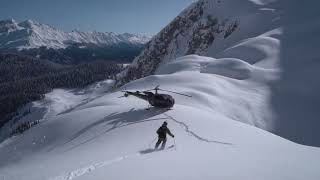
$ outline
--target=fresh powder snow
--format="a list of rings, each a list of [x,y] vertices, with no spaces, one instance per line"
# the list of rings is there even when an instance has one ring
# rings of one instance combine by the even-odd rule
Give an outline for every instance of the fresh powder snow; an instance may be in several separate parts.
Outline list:
[[[204,180],[220,179],[227,180],[252,179],[263,180],[299,180],[303,179],[316,180],[320,179],[320,148],[296,143],[319,146],[317,126],[319,98],[319,69],[317,44],[320,36],[315,35],[320,29],[313,2],[303,6],[297,0],[277,0],[200,0],[206,9],[217,8],[214,12],[206,12],[224,19],[229,17],[229,24],[236,17],[240,17],[240,29],[225,39],[220,34],[214,43],[194,50],[198,55],[187,55],[182,46],[174,48],[174,43],[165,44],[170,51],[164,50],[165,55],[161,61],[147,61],[146,56],[156,54],[156,47],[161,33],[154,37],[149,46],[135,61],[129,68],[139,67],[142,73],[149,67],[155,67],[154,71],[146,73],[139,79],[134,77],[125,85],[113,90],[114,82],[108,80],[89,87],[83,90],[56,90],[46,95],[45,99],[29,105],[35,109],[27,116],[38,118],[40,109],[45,109],[38,125],[17,136],[10,137],[0,143],[0,178],[14,180],[91,180],[120,179],[158,180],[162,179],[183,180],[199,179]],[[171,94],[175,99],[176,105],[170,110],[153,108],[146,110],[148,103],[134,97],[120,98],[123,94],[122,90],[142,91],[153,88],[158,85],[163,89],[179,92],[193,96],[188,97]],[[166,120],[175,138],[168,137],[167,148],[161,151],[152,151],[157,136],[156,130]],[[181,14],[183,15],[198,7],[195,2]],[[127,78],[129,70],[120,75]],[[299,6],[305,10],[297,13]],[[187,35],[186,41],[193,37]],[[231,7],[232,11],[224,10]]]
[[[278,71],[271,71],[252,66],[240,60],[232,59],[215,59],[193,55],[180,58],[164,65],[159,68],[156,75],[150,76],[130,83],[121,88],[128,90],[140,90],[149,89],[159,84],[164,89],[177,91],[192,95],[192,98],[175,95],[176,103],[172,110],[164,110],[153,108],[146,110],[147,102],[133,97],[117,98],[124,94],[118,90],[112,93],[106,93],[101,89],[98,96],[79,104],[77,98],[68,98],[69,104],[73,102],[77,105],[58,114],[50,117],[45,121],[18,136],[10,138],[1,144],[0,153],[0,174],[5,178],[14,180],[27,179],[39,180],[104,179],[211,179],[280,179],[303,179],[316,180],[320,177],[320,173],[317,168],[320,164],[320,149],[297,144],[265,131],[238,121],[240,117],[247,117],[242,120],[248,123],[256,122],[259,117],[268,116],[267,89],[263,82],[276,75]],[[151,151],[155,144],[156,130],[166,120],[170,129],[175,134],[175,139],[168,139],[167,149],[160,151]],[[62,97],[60,90],[48,94],[49,98],[55,93]],[[59,109],[61,106],[52,106],[52,110]],[[86,91],[78,95],[80,100]],[[225,68],[214,68],[221,65]]]

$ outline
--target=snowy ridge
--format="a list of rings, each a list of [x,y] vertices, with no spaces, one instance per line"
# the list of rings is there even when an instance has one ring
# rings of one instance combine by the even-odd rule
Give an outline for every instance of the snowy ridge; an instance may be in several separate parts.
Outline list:
[[[76,30],[71,32],[64,32],[51,26],[34,21],[30,20],[24,21],[19,23],[12,19],[13,20],[6,20],[0,21],[0,48],[11,49],[26,49],[43,47],[58,49],[65,48],[73,44],[93,44],[101,46],[108,46],[122,44],[138,45],[142,45],[148,42],[150,38],[146,36],[130,34],[129,33],[119,34],[115,33],[89,32],[81,32]]]

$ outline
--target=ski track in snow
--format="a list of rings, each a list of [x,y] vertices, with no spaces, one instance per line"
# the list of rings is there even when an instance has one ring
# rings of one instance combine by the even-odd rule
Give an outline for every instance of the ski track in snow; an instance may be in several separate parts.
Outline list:
[[[129,158],[141,155],[140,153],[135,153],[137,154],[122,156],[124,157],[119,157],[111,160],[98,163],[93,164],[70,172],[64,174],[56,177],[50,178],[47,180],[71,180],[77,178],[93,171],[99,168],[101,168],[110,165],[114,163],[116,163]]]
[[[77,178],[93,171],[99,168],[101,168],[121,161],[124,160],[144,154],[145,153],[139,153],[133,154],[120,157],[110,160],[93,164],[64,174],[53,178],[47,179],[50,180],[71,180]],[[190,130],[189,126],[183,122],[177,120],[171,116],[165,113],[162,114],[167,117],[164,119],[169,119],[182,126],[188,134],[189,134],[201,141],[209,143],[216,143],[226,145],[233,145],[232,143],[210,140],[206,138],[200,136],[194,132]]]
[[[201,141],[203,141],[209,143],[215,143],[227,145],[234,145],[231,143],[218,141],[212,140],[210,140],[206,138],[202,137],[198,135],[194,132],[190,130],[189,126],[183,122],[177,120],[171,116],[165,113],[164,114],[165,116],[177,123],[184,127],[185,131],[194,137]]]
[[[79,169],[73,170],[75,171],[68,172],[62,175],[57,176],[57,177],[50,178],[47,180],[71,180],[79,177],[92,172],[93,171],[98,169],[104,167],[114,164],[127,159],[155,152],[164,151],[160,149],[159,150],[155,150],[151,148],[148,149],[144,150],[143,150],[138,153],[133,154],[120,157],[110,160],[93,164]],[[167,150],[175,147],[173,146],[169,146],[169,147],[164,150]]]

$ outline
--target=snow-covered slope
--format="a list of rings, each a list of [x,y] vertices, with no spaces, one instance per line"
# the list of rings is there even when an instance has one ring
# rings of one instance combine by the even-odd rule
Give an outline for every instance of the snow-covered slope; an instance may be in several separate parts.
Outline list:
[[[103,88],[98,90],[91,99],[91,91],[80,93],[65,92],[61,90],[49,93],[43,102],[50,100],[50,110],[37,125],[19,136],[10,138],[0,144],[0,176],[12,180],[30,179],[35,180],[82,180],[127,179],[158,180],[162,179],[185,180],[199,179],[204,180],[220,179],[227,180],[252,179],[259,180],[298,180],[302,179],[319,180],[320,149],[298,144],[261,129],[265,129],[297,142],[319,146],[318,116],[319,98],[319,53],[317,49],[320,36],[315,36],[320,30],[316,1],[305,2],[303,7],[299,0],[222,0],[217,1],[200,0],[182,13],[187,14],[200,6],[206,9],[216,7],[215,11],[196,11],[186,18],[192,20],[194,14],[200,13],[202,18],[206,18],[205,13],[218,13],[228,18],[229,24],[240,16],[239,28],[226,38],[223,32],[219,33],[213,44],[200,43],[204,49],[199,48],[197,43],[191,45],[197,52],[208,57],[194,55],[184,56],[185,47],[171,49],[176,39],[169,36],[159,39],[166,30],[163,31],[150,42],[146,49],[124,75],[124,82],[142,77],[125,85],[122,89],[131,90],[142,90],[152,88],[160,84],[162,88],[192,95],[192,98],[172,94],[177,102],[173,109],[168,111],[156,109],[146,110],[147,103],[134,97],[120,98],[123,94],[119,89],[107,94]],[[168,139],[167,150],[154,152],[150,149],[154,146],[155,131],[164,121],[168,121],[170,130],[175,134],[175,139]],[[28,118],[38,116],[37,108],[48,107],[37,102]],[[197,27],[181,31],[177,30],[177,37]],[[202,23],[196,21],[190,24],[200,27]]]
[[[309,145],[320,146],[320,131],[316,128],[320,126],[318,108],[320,104],[319,94],[320,88],[320,63],[320,53],[318,49],[320,26],[320,13],[317,9],[320,3],[316,0],[311,0],[303,4],[298,0],[199,0],[186,9],[147,44],[145,50],[137,57],[129,68],[121,74],[120,85],[155,73],[158,67],[177,58],[190,54],[195,54],[222,59],[237,59],[265,70],[278,72],[273,78],[263,82],[266,87],[266,93],[258,94],[266,101],[266,105],[270,111],[267,116],[252,114],[247,116],[254,116],[253,121],[249,123],[296,142]],[[236,79],[241,80],[245,79],[252,69],[238,71],[234,61],[229,61],[227,68],[232,67],[233,77],[236,73]],[[225,65],[219,65],[213,67],[218,75]],[[248,122],[247,117],[242,116],[234,119],[244,122]],[[265,107],[260,107],[257,112],[265,111]],[[240,106],[248,104],[246,98]],[[260,79],[255,74],[252,78]]]
[[[64,32],[51,26],[30,20],[24,21],[19,23],[12,19],[10,20],[6,20],[0,21],[0,49],[13,49],[23,49],[38,48],[43,46],[56,49],[65,48],[72,44],[93,44],[101,46],[107,46],[123,44],[136,45],[142,45],[148,42],[150,38],[146,36],[136,35],[127,33],[121,34],[112,33],[92,32],[81,32],[76,30],[71,32]]]
[[[123,87],[128,90],[139,90],[148,89],[160,84],[161,88],[191,94],[192,98],[172,94],[176,100],[176,105],[169,111],[157,109],[145,110],[147,103],[134,97],[124,98],[118,98],[122,93],[118,90],[112,93],[104,93],[103,88],[96,92],[99,95],[89,101],[77,102],[89,92],[83,91],[80,95],[68,96],[67,104],[79,104],[63,110],[60,106],[51,106],[51,114],[41,121],[39,125],[32,128],[21,135],[10,139],[0,144],[0,175],[11,180],[31,179],[36,180],[84,180],[123,179],[158,180],[163,179],[186,180],[200,179],[205,180],[219,179],[230,180],[248,179],[265,180],[301,179],[318,180],[320,176],[318,169],[320,162],[320,149],[297,144],[265,131],[234,120],[245,116],[244,121],[253,121],[258,117],[269,116],[266,95],[268,87],[264,82],[274,78],[279,72],[253,66],[238,59],[215,59],[198,56],[186,56],[175,61],[167,63],[160,67],[155,75],[132,82]],[[169,138],[166,150],[155,152],[150,150],[154,145],[155,131],[164,121],[168,121],[170,130],[175,134],[175,141]],[[64,96],[62,91],[56,91],[47,96],[51,101],[62,102],[60,97]]]

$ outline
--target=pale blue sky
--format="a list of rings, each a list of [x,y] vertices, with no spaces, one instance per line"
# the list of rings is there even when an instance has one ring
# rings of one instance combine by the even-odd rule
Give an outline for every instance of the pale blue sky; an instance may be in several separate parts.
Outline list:
[[[141,33],[150,35],[155,34],[159,31],[194,0],[0,0],[0,19],[4,19],[13,18],[19,21],[29,19],[33,19],[42,23],[48,24],[66,31],[70,31],[74,29],[78,29],[84,31],[91,31],[95,30],[104,32],[109,31],[121,33],[125,32],[134,33]]]

